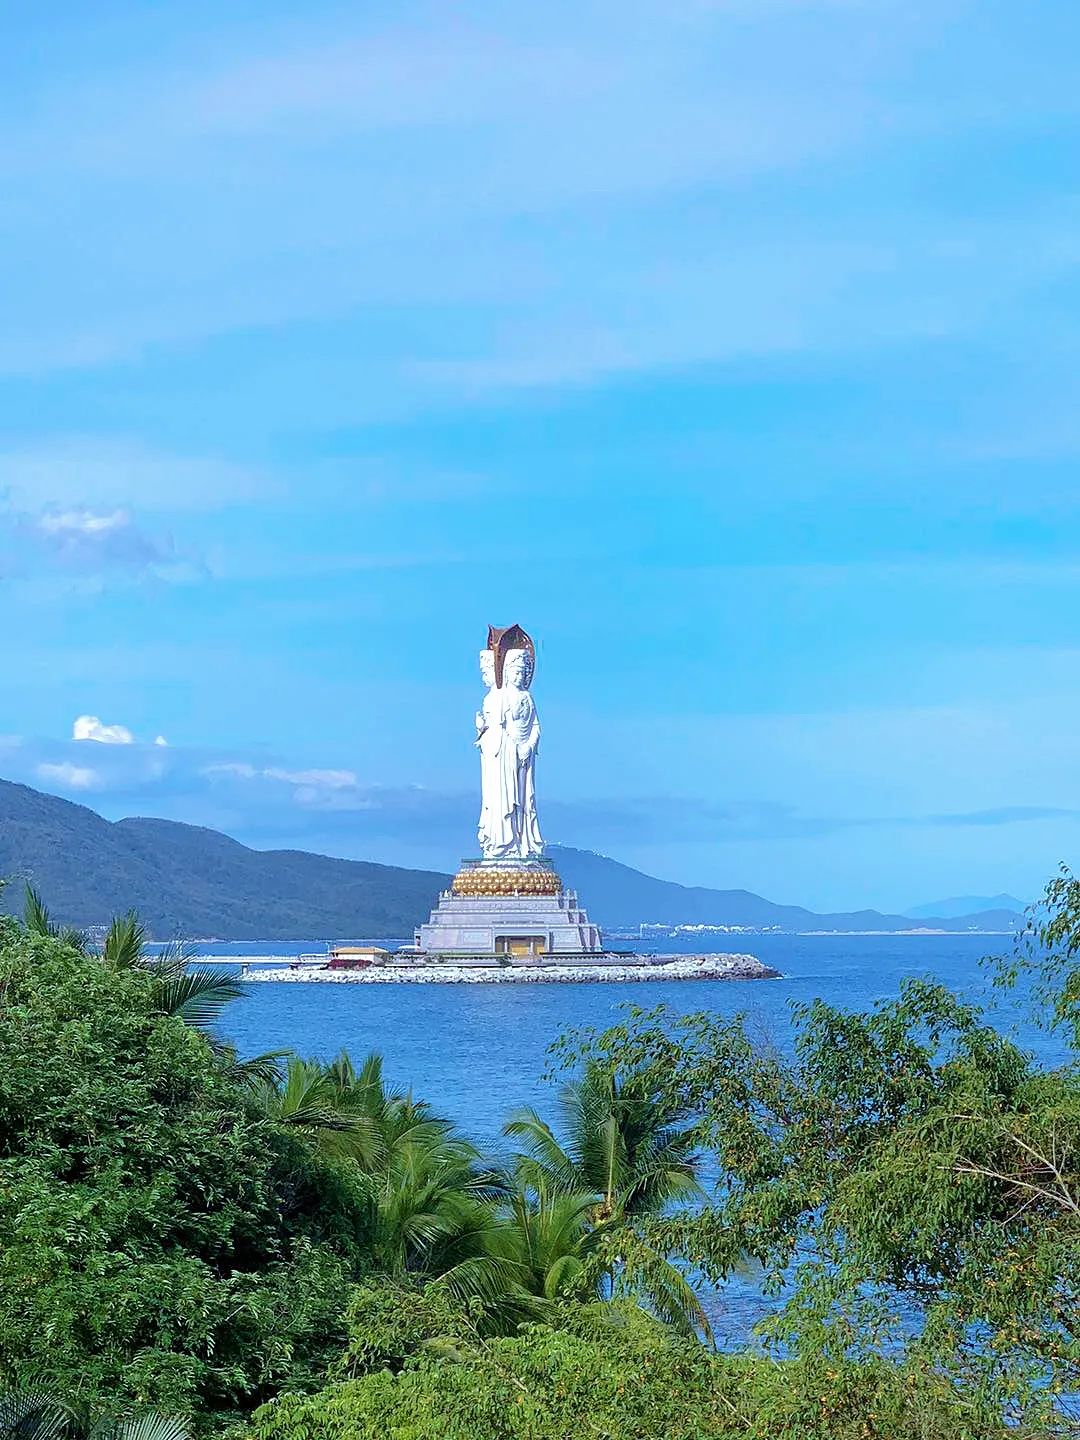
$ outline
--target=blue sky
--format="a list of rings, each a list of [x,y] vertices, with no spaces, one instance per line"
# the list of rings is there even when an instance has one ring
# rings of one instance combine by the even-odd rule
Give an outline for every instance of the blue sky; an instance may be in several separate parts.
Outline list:
[[[522,622],[540,643],[535,693],[545,730],[538,781],[547,838],[600,850],[668,878],[749,889],[817,907],[900,906],[954,893],[1033,892],[1080,839],[1080,385],[1080,9],[1064,0],[746,0],[528,6],[102,3],[7,9],[0,100],[0,584],[0,773],[119,814],[161,814],[222,828],[249,842],[448,868],[474,848],[476,653],[488,623]],[[78,716],[98,717],[123,744],[71,737]]]

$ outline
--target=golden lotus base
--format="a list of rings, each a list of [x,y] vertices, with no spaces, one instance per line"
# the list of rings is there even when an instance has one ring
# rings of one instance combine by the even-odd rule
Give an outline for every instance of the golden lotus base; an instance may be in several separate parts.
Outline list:
[[[545,896],[561,894],[563,888],[561,878],[550,868],[528,868],[516,869],[500,866],[466,868],[458,872],[452,883],[451,890],[454,895],[484,897]]]

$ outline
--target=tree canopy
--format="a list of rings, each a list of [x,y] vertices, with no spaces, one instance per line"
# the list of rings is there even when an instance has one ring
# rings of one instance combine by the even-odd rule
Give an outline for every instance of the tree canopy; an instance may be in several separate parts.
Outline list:
[[[158,976],[137,968],[112,968],[63,940],[31,933],[3,919],[0,935],[0,1381],[31,1374],[110,1414],[132,1404],[180,1414],[239,1412],[324,1360],[342,1333],[342,1314],[358,1251],[350,1252],[336,1178],[246,1102],[225,1064],[200,1033],[162,1010]]]
[[[1077,1051],[1080,885],[1067,873],[1054,882],[1001,982],[1027,971],[1038,1012],[1070,1045],[1064,1064],[1041,1067],[975,1007],[925,980],[863,1014],[816,1002],[796,1009],[790,1049],[758,1044],[740,1019],[633,1011],[617,1026],[565,1036],[552,1050],[567,1074],[557,1123],[521,1110],[505,1126],[520,1150],[496,1164],[428,1104],[387,1084],[377,1055],[359,1065],[270,1054],[243,1061],[204,1028],[229,996],[219,976],[189,977],[181,956],[146,957],[137,919],[123,916],[97,954],[32,901],[25,924],[0,918],[0,1387],[13,1436],[68,1434],[206,1434],[238,1421],[252,1440],[456,1440],[559,1440],[570,1434],[686,1440],[982,1440],[1075,1435],[1080,1379],[1080,1068]],[[753,1345],[735,1356],[715,1353],[694,1279],[722,1282],[752,1257],[778,1302]]]
[[[286,1395],[257,1412],[247,1434],[250,1440],[531,1440],[563,1440],[576,1435],[609,1440],[859,1440],[1004,1440],[1005,1429],[992,1414],[970,1405],[942,1378],[922,1369],[902,1371],[881,1360],[859,1364],[794,1361],[778,1364],[758,1356],[723,1356],[678,1335],[623,1302],[564,1306],[554,1324],[527,1326],[512,1337],[481,1339],[465,1314],[453,1312],[441,1296],[362,1292],[350,1315],[353,1338],[341,1378],[315,1396]]]

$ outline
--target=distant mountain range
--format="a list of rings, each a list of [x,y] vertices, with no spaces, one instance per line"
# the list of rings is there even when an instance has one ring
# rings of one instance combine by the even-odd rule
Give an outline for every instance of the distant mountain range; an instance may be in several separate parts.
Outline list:
[[[21,785],[0,781],[0,877],[33,880],[58,920],[81,926],[104,924],[115,914],[134,907],[155,936],[219,937],[238,940],[353,939],[411,935],[450,880],[447,874],[318,856],[300,851],[255,851],[216,831],[170,821],[138,818],[109,822],[88,808]],[[802,931],[902,931],[914,928],[912,916],[884,915],[872,910],[821,915],[801,907],[776,904],[748,891],[687,887],[650,877],[603,856],[567,847],[551,847],[550,854],[564,879],[603,927],[635,927],[642,923],[722,925]],[[999,931],[1015,927],[1018,918],[1011,908],[993,908],[980,913],[919,917],[918,928]],[[22,885],[16,882],[0,894],[0,907],[10,912],[22,908]]]
[[[879,930],[893,932],[922,928],[997,932],[1014,928],[1018,917],[1011,909],[994,908],[960,915],[919,917],[917,927],[911,916],[885,914],[872,910],[821,914],[799,906],[778,904],[749,891],[688,887],[650,877],[606,857],[586,851],[553,846],[548,849],[566,883],[575,888],[593,915],[605,926],[651,923],[666,925],[730,925],[762,929],[775,927],[793,931],[835,930],[846,931]]]
[[[963,916],[983,911],[998,910],[1022,914],[1026,908],[1026,903],[1008,894],[1001,894],[990,897],[953,897],[912,907],[902,913],[917,920],[928,916],[945,917]]]

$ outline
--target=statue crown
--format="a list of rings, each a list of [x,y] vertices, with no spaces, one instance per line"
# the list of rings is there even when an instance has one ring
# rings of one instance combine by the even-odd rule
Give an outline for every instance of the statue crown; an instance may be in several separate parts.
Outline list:
[[[496,686],[502,688],[503,682],[503,666],[506,654],[511,650],[518,649],[526,653],[525,671],[526,675],[525,683],[527,688],[535,668],[535,646],[529,635],[517,624],[506,627],[488,626],[488,648],[493,651],[495,662]]]

